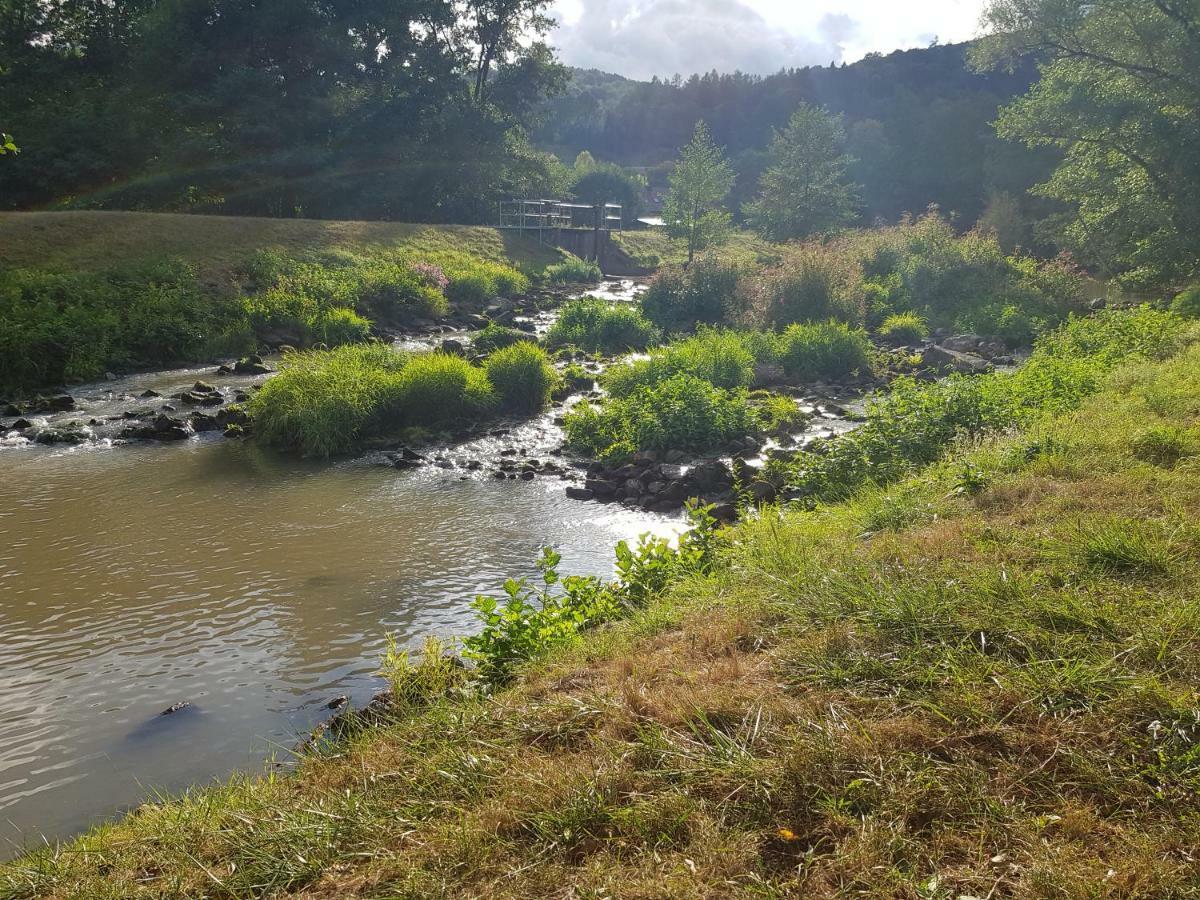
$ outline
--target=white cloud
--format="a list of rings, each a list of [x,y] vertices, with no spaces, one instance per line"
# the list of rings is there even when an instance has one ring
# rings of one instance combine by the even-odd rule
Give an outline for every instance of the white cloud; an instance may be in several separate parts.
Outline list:
[[[606,70],[637,78],[719,70],[769,74],[782,68],[856,60],[869,52],[924,46],[935,36],[942,42],[960,41],[975,36],[984,0],[928,0],[919,4],[880,0],[715,0],[556,0],[554,12],[560,24],[551,37],[567,65]]]

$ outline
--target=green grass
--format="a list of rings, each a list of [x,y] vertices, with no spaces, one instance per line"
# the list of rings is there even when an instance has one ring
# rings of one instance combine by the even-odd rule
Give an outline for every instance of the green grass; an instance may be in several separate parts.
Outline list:
[[[451,302],[478,308],[496,297],[523,293],[546,266],[562,257],[557,251],[489,229],[338,222],[313,222],[158,214],[84,213],[0,213],[0,316],[7,325],[0,337],[0,389],[26,391],[69,380],[95,379],[107,372],[202,361],[245,352],[265,343],[302,347],[362,342],[375,327],[393,328],[447,315]]]
[[[608,302],[597,298],[585,298],[567,302],[561,307],[559,317],[546,335],[545,341],[548,347],[574,346],[589,352],[612,354],[643,350],[658,341],[659,333],[655,326],[642,316],[637,308],[628,304]]]
[[[878,337],[885,342],[901,345],[918,343],[928,338],[929,334],[928,324],[919,314],[911,312],[893,314],[884,319],[877,331]]]
[[[256,437],[275,447],[317,457],[327,457],[350,452],[372,438],[394,433],[405,427],[456,424],[493,413],[498,405],[496,394],[483,370],[456,356],[440,353],[398,354],[385,345],[372,344],[289,355],[280,374],[266,382],[250,403]]]
[[[744,390],[725,390],[691,374],[679,373],[652,384],[636,387],[623,396],[608,399],[598,408],[588,403],[577,404],[564,418],[568,441],[573,449],[610,462],[623,461],[641,450],[698,452],[719,449],[734,438],[757,433],[760,423]]]
[[[238,280],[239,269],[259,250],[271,250],[297,258],[329,252],[350,252],[369,257],[387,258],[399,251],[419,256],[434,257],[445,254],[465,254],[485,261],[513,265],[531,276],[562,260],[562,253],[531,239],[490,228],[471,226],[439,226],[381,222],[333,221],[152,213],[75,211],[67,212],[0,213],[0,267],[29,268],[55,272],[100,272],[108,269],[118,260],[132,265],[176,258],[195,268],[203,287],[227,292]]]
[[[600,267],[597,263],[570,256],[562,262],[547,267],[544,272],[545,281],[555,284],[595,284],[604,277]]]
[[[638,265],[648,268],[656,268],[663,265],[678,265],[687,261],[686,243],[671,239],[663,229],[649,229],[641,231],[628,231],[613,235],[614,240]],[[763,264],[778,261],[780,254],[780,247],[764,240],[751,231],[738,229],[731,233],[728,241],[708,254],[742,262]]]
[[[487,325],[472,336],[471,343],[472,348],[477,354],[486,355],[521,342],[536,342],[537,338],[532,334],[515,328],[499,325],[493,322]]]
[[[542,348],[524,341],[493,353],[481,368],[456,355],[438,352],[402,354],[378,343],[288,355],[281,372],[265,383],[249,404],[256,436],[274,448],[316,457],[329,457],[354,452],[373,439],[394,436],[406,429],[458,428],[495,417],[502,412],[529,414],[542,410],[559,379]]]
[[[1117,362],[1069,406],[1054,402],[1007,434],[976,437],[893,483],[810,511],[765,512],[720,537],[711,569],[672,582],[623,620],[568,639],[496,695],[422,702],[390,724],[304,761],[296,775],[233,779],[227,786],[153,803],[62,848],[38,848],[0,869],[0,897],[119,898],[131,896],[662,897],[1162,898],[1195,896],[1200,890],[1197,724],[1200,618],[1195,592],[1200,555],[1200,467],[1147,465],[1129,453],[1138,433],[1148,428],[1191,429],[1200,421],[1200,347],[1189,345],[1170,356]],[[965,469],[984,487],[960,492]],[[1077,332],[1062,345],[1097,344]]]

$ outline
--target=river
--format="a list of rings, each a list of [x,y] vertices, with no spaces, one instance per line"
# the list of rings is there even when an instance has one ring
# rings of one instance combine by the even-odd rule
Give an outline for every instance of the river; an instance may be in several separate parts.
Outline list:
[[[82,407],[57,419],[96,419],[90,440],[77,446],[40,446],[0,435],[0,859],[36,842],[61,839],[154,797],[292,759],[291,752],[342,694],[361,706],[382,686],[376,674],[387,631],[414,647],[426,634],[461,635],[475,627],[469,601],[479,592],[497,592],[507,577],[533,574],[539,548],[552,545],[563,554],[563,572],[609,576],[613,570],[612,545],[643,533],[677,534],[682,519],[566,499],[561,479],[500,480],[470,465],[515,447],[547,460],[562,439],[552,413],[503,433],[444,450],[438,463],[405,472],[385,465],[381,454],[335,463],[303,462],[209,432],[175,444],[116,443],[122,411],[159,403],[203,377],[231,396],[255,379],[217,378],[212,366],[126,377],[72,390]],[[167,717],[159,713],[181,700],[192,706]],[[150,401],[139,396],[148,388],[165,396]]]

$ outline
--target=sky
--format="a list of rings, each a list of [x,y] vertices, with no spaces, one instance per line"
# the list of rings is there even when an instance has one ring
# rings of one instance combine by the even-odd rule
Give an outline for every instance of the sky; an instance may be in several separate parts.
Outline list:
[[[984,0],[736,0],[555,0],[553,14],[559,24],[550,37],[564,63],[573,66],[598,69],[638,79],[711,71],[769,74],[784,68],[856,61],[871,51],[883,52],[966,40],[977,35]]]

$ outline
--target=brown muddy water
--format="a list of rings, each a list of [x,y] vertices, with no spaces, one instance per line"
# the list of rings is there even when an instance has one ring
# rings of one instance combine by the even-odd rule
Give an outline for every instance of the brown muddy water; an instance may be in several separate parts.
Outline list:
[[[272,754],[282,759],[327,712],[328,700],[344,693],[361,705],[381,686],[375,673],[387,630],[410,642],[428,633],[459,635],[474,627],[468,603],[477,592],[494,592],[509,576],[527,574],[543,544],[561,549],[565,571],[609,576],[616,540],[678,528],[676,520],[567,500],[560,480],[502,482],[432,467],[405,473],[366,461],[313,466],[265,453],[248,444],[206,436],[179,445],[1,450],[0,458],[0,854],[10,855],[23,845],[67,835],[163,791],[173,792],[239,770],[259,771]],[[182,699],[194,706],[170,717],[157,714]]]
[[[329,712],[327,703],[343,694],[360,706],[383,686],[376,673],[388,631],[413,647],[428,633],[451,638],[476,627],[469,604],[478,592],[496,593],[507,578],[536,574],[533,563],[543,545],[560,550],[565,573],[612,575],[614,543],[646,533],[676,534],[682,518],[569,500],[559,478],[500,481],[489,475],[504,450],[549,459],[563,437],[552,413],[494,435],[432,452],[432,464],[408,472],[382,465],[382,454],[336,463],[306,463],[208,432],[177,444],[118,444],[123,414],[160,405],[201,378],[231,397],[262,378],[218,378],[210,366],[117,379],[75,389],[79,410],[35,420],[39,428],[91,422],[84,445],[39,447],[0,426],[0,860],[41,842],[62,839],[150,799],[293,760],[292,751]],[[813,421],[807,437],[847,430],[851,423],[829,415]],[[630,300],[639,288],[628,281],[594,293]],[[396,342],[402,349],[420,349],[441,341],[443,335]],[[159,713],[181,700],[192,705],[167,717]],[[143,399],[148,388],[163,397]]]

